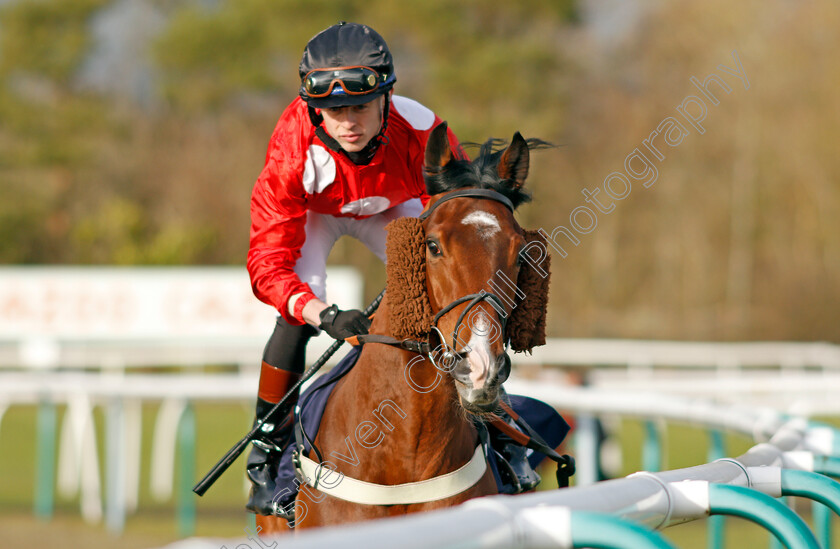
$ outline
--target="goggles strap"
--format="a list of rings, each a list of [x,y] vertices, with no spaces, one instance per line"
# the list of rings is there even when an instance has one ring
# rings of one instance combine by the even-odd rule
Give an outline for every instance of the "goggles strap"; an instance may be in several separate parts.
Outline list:
[[[308,114],[311,122],[314,127],[318,128],[323,121],[323,117],[320,114],[319,115],[314,107],[308,106]]]

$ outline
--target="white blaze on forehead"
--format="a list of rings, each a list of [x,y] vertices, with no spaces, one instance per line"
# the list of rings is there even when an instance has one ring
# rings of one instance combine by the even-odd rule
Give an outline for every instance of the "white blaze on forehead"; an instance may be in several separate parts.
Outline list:
[[[490,238],[501,230],[498,220],[493,214],[483,211],[474,211],[467,215],[461,222],[466,225],[475,225],[479,230],[479,234],[485,239]]]

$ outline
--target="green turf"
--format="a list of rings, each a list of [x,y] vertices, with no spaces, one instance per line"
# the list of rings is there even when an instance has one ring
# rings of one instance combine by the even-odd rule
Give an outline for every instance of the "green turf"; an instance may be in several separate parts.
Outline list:
[[[34,407],[15,406],[7,411],[0,425],[0,532],[21,532],[0,544],[3,548],[26,545],[27,529],[41,530],[43,524],[33,517],[35,466],[35,441],[36,411]],[[178,539],[174,497],[161,503],[153,499],[149,488],[150,470],[150,451],[158,405],[148,405],[143,408],[141,452],[143,457],[141,464],[138,512],[127,517],[124,539],[129,547],[136,536],[141,540],[137,547],[152,546]],[[195,496],[197,504],[196,535],[234,537],[243,533],[243,528],[250,524],[250,517],[244,510],[244,458],[240,458],[202,499]],[[251,414],[241,405],[198,405],[196,412],[197,441],[196,476],[207,471],[250,426]],[[66,536],[60,547],[94,547],[92,539],[101,534],[105,536],[106,546],[113,541],[107,533],[103,524],[86,526],[80,518],[78,495],[69,500],[55,495],[55,519],[49,523],[49,530],[65,530],[71,539],[79,538],[79,543],[68,544]],[[101,483],[104,494],[104,417],[100,407],[95,412]],[[65,409],[58,407],[58,423],[60,427]],[[181,482],[176,470],[175,483]]]

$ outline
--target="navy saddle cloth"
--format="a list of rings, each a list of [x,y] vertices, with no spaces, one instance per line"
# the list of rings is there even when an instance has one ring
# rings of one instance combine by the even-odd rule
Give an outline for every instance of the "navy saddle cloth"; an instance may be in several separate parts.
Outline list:
[[[356,346],[329,372],[316,380],[302,393],[299,400],[301,425],[309,440],[315,440],[329,396],[336,384],[332,382],[347,373],[357,361],[361,351],[361,346]],[[543,439],[549,447],[556,448],[563,440],[571,428],[555,409],[547,404],[535,399],[519,395],[508,395],[511,408],[525,420]],[[274,498],[283,508],[294,500],[298,488],[295,482],[295,470],[292,458],[294,443],[290,443],[284,450],[279,461]],[[532,468],[536,468],[545,458],[544,454],[529,450],[528,460]],[[488,460],[498,486],[502,487],[494,452],[489,452]],[[306,439],[304,443],[306,453],[312,449]]]

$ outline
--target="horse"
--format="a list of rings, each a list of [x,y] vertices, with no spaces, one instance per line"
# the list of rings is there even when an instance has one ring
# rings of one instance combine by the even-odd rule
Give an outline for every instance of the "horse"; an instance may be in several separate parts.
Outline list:
[[[459,159],[448,144],[445,121],[432,131],[427,142],[424,170],[429,201],[420,218],[400,218],[387,225],[385,298],[372,320],[369,335],[357,337],[364,344],[355,366],[335,383],[312,448],[295,462],[306,481],[295,498],[295,528],[306,528],[394,516],[452,506],[473,498],[498,492],[475,422],[498,408],[502,384],[511,371],[506,343],[515,351],[527,351],[544,343],[549,269],[548,253],[542,253],[538,263],[521,252],[537,241],[545,252],[545,239],[536,231],[523,230],[512,215],[516,207],[531,199],[524,186],[529,167],[529,147],[540,140],[526,140],[517,132],[504,150],[496,150],[497,139],[487,141],[474,161]],[[288,529],[282,517],[256,516],[263,534],[279,534]]]

